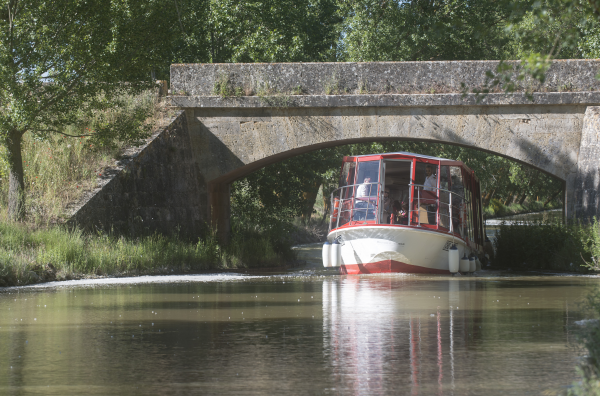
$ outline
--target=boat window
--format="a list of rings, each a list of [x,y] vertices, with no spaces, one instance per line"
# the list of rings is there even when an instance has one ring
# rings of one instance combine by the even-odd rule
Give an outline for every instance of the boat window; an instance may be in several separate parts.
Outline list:
[[[466,208],[464,204],[464,197],[465,195],[462,168],[457,166],[450,166],[450,190],[452,193],[452,216],[453,230],[464,237],[466,234]]]
[[[391,215],[395,208],[396,213],[402,211],[405,206],[406,210],[409,206],[410,195],[409,186],[411,178],[411,169],[412,161],[406,160],[385,160],[385,174],[383,178],[385,190],[389,192],[388,197],[388,201],[383,203],[381,219],[383,224],[391,223]],[[399,217],[394,220],[398,224],[408,224],[408,215]]]
[[[473,212],[472,208],[473,198],[471,188],[471,175],[463,169],[462,169],[463,187],[465,201],[461,213],[465,212],[464,213],[463,232],[462,236],[469,239],[469,240],[473,240]]]
[[[413,192],[413,200],[416,204],[412,208],[417,216],[419,224],[436,225],[438,216],[438,165],[418,162],[416,164],[414,185],[416,185]]]
[[[342,172],[340,178],[339,187],[343,187],[349,185],[354,185],[354,180],[356,164],[355,162],[345,162],[343,166]],[[353,192],[353,188],[343,189],[343,199],[346,199],[352,196]]]
[[[360,162],[358,166],[358,176],[356,180],[356,184],[374,183],[372,184],[367,184],[366,189],[365,196],[377,196],[378,191],[377,186],[378,181],[379,183],[379,175],[380,161],[366,161],[364,162]],[[369,178],[369,181],[365,180]]]
[[[342,173],[340,178],[339,187],[345,187],[343,186],[354,184],[354,175],[356,163],[354,162],[345,162],[343,165]]]
[[[415,179],[414,183],[418,185],[424,185],[426,190],[431,191],[436,190],[437,186],[437,180],[438,166],[433,164],[429,164],[418,162],[417,161],[415,175]],[[430,168],[431,172],[430,176],[427,175],[427,169]],[[429,182],[426,181],[429,176]],[[431,188],[433,190],[428,190]]]
[[[440,190],[439,194],[440,204],[439,210],[440,220],[440,226],[450,231],[451,217],[451,199],[449,190],[450,170],[450,166],[440,166]]]
[[[472,175],[467,173],[465,180],[469,182],[465,183],[466,189],[466,196],[468,200],[467,209],[468,207],[468,236],[469,240],[474,241],[474,230],[473,203],[474,203],[472,187]]]

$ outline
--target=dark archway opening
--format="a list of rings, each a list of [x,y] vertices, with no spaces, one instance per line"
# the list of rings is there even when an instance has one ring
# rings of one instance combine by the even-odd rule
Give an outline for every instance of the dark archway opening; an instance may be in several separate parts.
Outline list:
[[[321,233],[326,232],[327,218],[330,212],[329,194],[337,185],[343,156],[385,152],[405,151],[434,156],[460,160],[473,169],[481,181],[482,195],[486,217],[491,218],[513,214],[563,208],[565,184],[563,180],[531,166],[497,154],[473,148],[433,141],[397,140],[372,141],[337,142],[328,147],[309,147],[301,154],[286,152],[287,158],[282,160],[283,154],[265,159],[263,163],[272,162],[258,170],[252,169],[262,165],[256,163],[237,170],[235,175],[231,174],[221,179],[234,179],[229,190],[231,195],[231,226],[234,233],[240,229],[271,230],[275,238],[289,236],[293,227],[284,227],[293,223]]]

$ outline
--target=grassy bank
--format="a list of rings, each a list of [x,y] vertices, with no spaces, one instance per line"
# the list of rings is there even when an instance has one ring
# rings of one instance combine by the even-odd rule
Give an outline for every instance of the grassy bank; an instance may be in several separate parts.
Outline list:
[[[496,241],[496,253],[492,265],[497,269],[530,270],[553,270],[583,273],[600,270],[599,262],[600,254],[600,228],[595,219],[592,224],[580,224],[576,223],[565,225],[560,222],[532,222],[521,225],[500,225]]]
[[[99,144],[90,137],[73,138],[58,134],[50,135],[45,138],[35,138],[28,133],[23,136],[22,149],[25,187],[26,191],[26,221],[38,223],[61,223],[65,218],[65,210],[68,204],[80,197],[82,193],[95,187],[97,180],[106,167],[113,165],[125,147],[123,142],[115,141]],[[107,118],[122,119],[141,113],[147,116],[144,128],[149,132],[166,113],[154,92],[150,91],[138,96],[125,98],[123,106],[112,110],[108,115],[86,118],[82,116],[77,125],[64,126],[62,132],[68,135],[84,135],[98,128],[102,128]],[[8,165],[4,146],[0,146],[0,212],[6,209],[8,193]]]
[[[294,259],[291,249],[276,245],[268,236],[250,232],[237,233],[225,248],[219,246],[213,234],[195,243],[185,242],[174,236],[155,235],[131,240],[126,238],[103,234],[97,235],[87,235],[78,230],[69,230],[60,225],[42,229],[36,226],[1,222],[0,227],[0,286],[22,285],[44,281],[74,279],[92,276],[124,276],[146,274],[160,274],[178,272],[190,272],[214,269],[273,267],[285,265]]]
[[[500,200],[494,199],[484,208],[484,217],[488,219],[508,216],[520,214],[539,212],[554,209],[561,208],[561,203],[553,201],[545,205],[540,201],[526,202],[523,204],[514,203],[510,205],[506,206]]]
[[[69,216],[69,205],[77,201],[83,193],[96,187],[100,176],[120,159],[121,153],[136,142],[105,141],[98,143],[91,137],[71,137],[55,134],[37,139],[26,133],[23,138],[23,160],[26,201],[24,222],[18,224],[7,221],[8,171],[5,152],[0,146],[0,286],[20,285],[47,280],[80,278],[88,276],[114,276],[195,271],[214,269],[271,267],[281,266],[294,260],[289,235],[271,230],[266,231],[238,225],[230,243],[225,247],[220,246],[209,231],[206,238],[192,243],[172,236],[156,235],[134,239],[116,235],[98,234],[85,234],[76,229],[68,229],[64,224]],[[98,128],[105,128],[107,120],[125,120],[121,125],[128,126],[126,120],[140,115],[146,117],[143,128],[150,134],[152,128],[160,124],[169,111],[159,102],[156,92],[148,91],[138,96],[123,98],[123,105],[106,113],[87,118],[83,116],[75,125],[64,126],[62,132],[67,135],[84,135]]]

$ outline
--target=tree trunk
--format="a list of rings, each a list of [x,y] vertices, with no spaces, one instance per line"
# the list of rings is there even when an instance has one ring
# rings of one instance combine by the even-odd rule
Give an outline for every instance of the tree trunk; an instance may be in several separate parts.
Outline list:
[[[313,211],[316,200],[317,195],[321,184],[321,180],[313,181],[312,187],[311,185],[308,191],[303,192],[304,203],[305,207],[302,216],[302,222],[304,225],[309,224]]]
[[[528,194],[524,193],[518,203],[520,204],[518,205],[523,205],[523,204],[527,197],[527,195]]]
[[[558,189],[557,189],[555,193],[550,196],[550,198],[549,198],[545,201],[543,206],[546,207],[548,204],[549,203],[557,197],[563,190],[562,188]]]
[[[490,202],[493,198],[497,190],[497,188],[495,188],[489,192],[486,196],[484,200],[484,206],[488,206]]]
[[[515,191],[513,189],[508,196],[505,202],[504,203],[505,206],[509,206],[512,202],[514,198]]]
[[[9,219],[13,220],[22,220],[24,216],[25,200],[24,176],[21,147],[22,139],[22,132],[14,131],[8,134],[6,142],[7,152],[7,160],[9,167],[9,180],[8,211]]]

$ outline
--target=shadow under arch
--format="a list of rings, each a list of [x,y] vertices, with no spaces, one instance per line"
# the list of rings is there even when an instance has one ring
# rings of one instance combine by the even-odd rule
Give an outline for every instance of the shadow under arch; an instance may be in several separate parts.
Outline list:
[[[564,190],[568,191],[567,184],[570,175],[575,173],[585,106],[551,106],[527,105],[517,107],[505,106],[483,106],[428,108],[361,108],[329,109],[320,108],[254,109],[214,109],[196,119],[210,147],[219,157],[208,158],[209,161],[227,163],[208,183],[211,221],[220,231],[220,237],[226,239],[229,231],[229,184],[269,165],[303,154],[326,148],[358,143],[404,141],[438,143],[469,148],[503,157],[531,167],[562,181]],[[231,129],[237,133],[234,143],[231,137]]]
[[[399,141],[431,142],[465,147],[500,156],[534,168],[564,181],[576,165],[577,159],[568,155],[579,149],[579,140],[586,107],[581,105],[557,106],[522,105],[513,106],[392,107],[336,108],[212,109],[201,116],[195,116],[206,140],[210,140],[211,151],[217,155],[209,155],[209,161],[218,162],[227,161],[231,166],[222,167],[219,174],[208,178],[211,183],[230,183],[264,167],[295,156],[321,149],[357,143]],[[249,124],[261,125],[255,128],[245,126]]]

